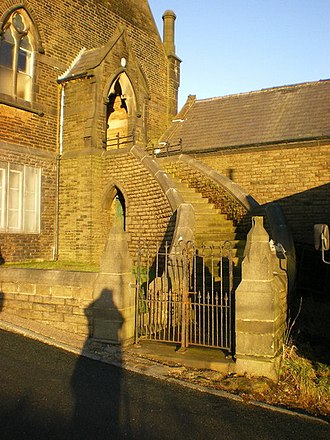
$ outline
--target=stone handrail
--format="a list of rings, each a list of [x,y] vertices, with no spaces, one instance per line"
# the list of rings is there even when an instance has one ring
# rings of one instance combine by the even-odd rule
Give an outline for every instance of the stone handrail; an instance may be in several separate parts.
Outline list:
[[[193,239],[195,223],[195,215],[194,210],[191,204],[185,203],[183,198],[179,191],[178,191],[174,182],[171,178],[146,151],[135,145],[130,150],[131,154],[143,164],[157,181],[162,189],[168,201],[173,213],[176,214],[175,225],[171,248],[172,248],[182,241],[187,242]]]
[[[258,206],[260,206],[258,202],[250,195],[245,192],[242,187],[241,187],[227,177],[219,173],[213,169],[203,162],[195,159],[185,154],[181,154],[178,160],[183,162],[189,165],[193,168],[199,171],[206,176],[222,187],[234,198],[249,211]]]
[[[281,206],[275,202],[269,203],[261,206],[251,195],[247,193],[237,184],[225,176],[216,171],[203,162],[195,159],[182,153],[177,159],[178,161],[186,164],[198,171],[220,186],[226,191],[238,202],[242,205],[251,216],[262,215],[265,219],[271,238],[276,245],[282,245],[277,248],[279,253],[281,250],[287,261],[287,268],[289,280],[289,291],[293,286],[296,274],[296,254],[293,239]]]

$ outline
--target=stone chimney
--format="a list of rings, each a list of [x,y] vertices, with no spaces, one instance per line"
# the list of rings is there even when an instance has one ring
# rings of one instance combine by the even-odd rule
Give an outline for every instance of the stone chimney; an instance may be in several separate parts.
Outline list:
[[[175,55],[175,24],[176,16],[174,12],[170,10],[166,10],[162,16],[164,24],[163,29],[163,41],[165,49],[167,55]]]
[[[168,60],[168,69],[167,76],[168,80],[167,93],[167,105],[168,123],[170,123],[178,111],[178,91],[180,83],[180,66],[181,60],[175,55],[175,24],[176,16],[174,12],[170,10],[166,10],[162,16],[164,24],[163,29],[163,44]]]

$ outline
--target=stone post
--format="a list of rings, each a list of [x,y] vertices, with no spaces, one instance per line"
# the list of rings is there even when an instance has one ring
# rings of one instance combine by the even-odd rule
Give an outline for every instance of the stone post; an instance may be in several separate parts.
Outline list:
[[[242,265],[242,280],[236,291],[236,372],[240,374],[249,374],[257,376],[265,376],[276,380],[278,376],[278,366],[286,328],[287,298],[287,280],[285,255],[277,254],[275,246],[269,241],[269,237],[263,226],[263,217],[252,217],[252,227],[248,235],[244,259]]]
[[[134,341],[135,321],[135,281],[132,272],[132,262],[128,251],[127,234],[123,229],[116,224],[111,230],[101,260],[100,272],[94,284],[94,301],[88,309],[91,325],[91,335],[93,338],[115,344],[126,345]]]

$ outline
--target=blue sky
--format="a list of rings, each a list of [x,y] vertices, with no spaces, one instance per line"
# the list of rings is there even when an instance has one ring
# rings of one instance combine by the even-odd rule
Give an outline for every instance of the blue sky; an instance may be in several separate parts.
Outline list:
[[[181,85],[179,93],[179,108],[183,105],[189,94],[195,94],[199,99],[257,90],[264,88],[330,78],[330,0],[148,0],[162,38],[162,13],[169,8],[176,13],[176,53],[182,59],[181,72]]]

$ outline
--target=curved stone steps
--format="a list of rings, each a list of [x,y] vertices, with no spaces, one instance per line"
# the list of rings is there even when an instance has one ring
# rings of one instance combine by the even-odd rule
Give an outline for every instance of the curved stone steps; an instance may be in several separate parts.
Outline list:
[[[190,187],[186,181],[175,175],[175,167],[172,167],[171,163],[165,163],[165,170],[171,177],[175,183],[176,188],[180,193],[185,202],[192,205],[195,213],[195,228],[194,232],[195,238],[195,243],[197,247],[217,245],[221,242],[230,241],[233,246],[232,252],[234,264],[238,265],[243,254],[245,241],[239,239],[236,229],[232,221],[228,219],[226,214],[224,214],[212,203],[194,188]]]

